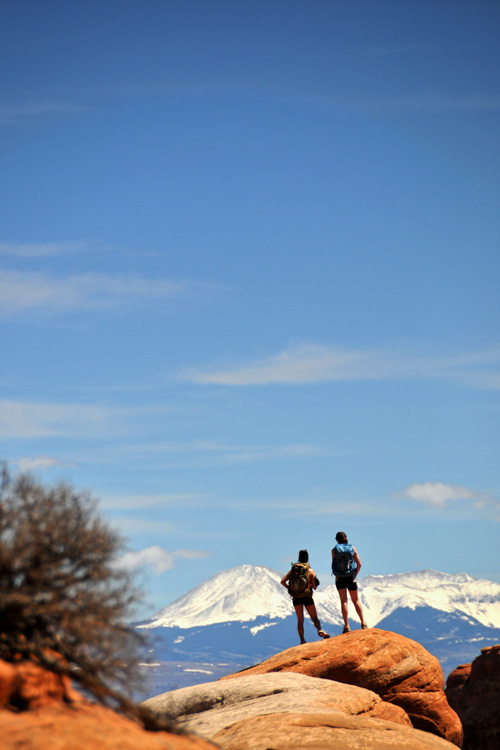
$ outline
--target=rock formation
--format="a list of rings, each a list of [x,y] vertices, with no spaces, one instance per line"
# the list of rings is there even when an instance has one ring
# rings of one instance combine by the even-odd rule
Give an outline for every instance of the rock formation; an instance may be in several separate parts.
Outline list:
[[[241,720],[269,713],[316,713],[320,711],[341,711],[349,715],[380,718],[411,727],[411,722],[403,709],[381,700],[379,696],[369,690],[304,675],[282,672],[273,674],[242,676],[237,679],[219,681],[175,690],[147,700],[144,704],[158,715],[173,718],[182,725],[206,737],[210,737],[223,728]]]
[[[342,748],[346,750],[414,750],[452,750],[456,747],[444,739],[422,731],[385,721],[347,715],[339,712],[316,714],[272,714],[242,721],[214,735],[212,741],[225,750],[287,750],[324,750],[328,748]]]
[[[245,676],[176,690],[148,700],[144,703],[160,715],[173,716],[186,728],[215,743],[225,750],[303,750],[342,746],[346,750],[363,750],[368,747],[372,750],[453,750],[454,745],[434,735],[412,728],[408,717],[403,709],[384,702],[373,692],[362,688],[300,674],[280,673]]]
[[[165,732],[147,732],[136,723],[106,708],[88,702],[78,693],[72,689],[68,679],[48,672],[31,662],[8,663],[0,660],[0,733],[2,750],[46,750],[51,747],[60,750],[139,750],[215,750],[215,746],[197,737],[178,735]]]
[[[299,673],[363,687],[376,693],[385,701],[403,708],[409,716],[413,727],[438,735],[461,747],[462,741],[462,728],[458,716],[448,703],[444,690],[444,680],[438,660],[416,642],[392,632],[375,629],[356,630],[324,641],[310,643],[290,648],[239,674],[240,676],[285,671]]]
[[[498,750],[500,746],[500,645],[495,646],[481,649],[481,654],[470,664],[460,665],[449,675],[446,685],[446,693],[449,703],[459,716],[462,722],[464,734],[463,750]]]
[[[33,662],[25,661],[20,661],[13,663],[0,661],[0,709],[6,709],[24,711],[74,703],[83,700],[82,696],[71,687],[71,683],[68,677],[55,674],[45,670]]]
[[[454,750],[450,740],[459,745],[461,730],[458,718],[446,701],[441,670],[437,661],[418,644],[395,634],[377,630],[363,630],[290,649],[254,667],[219,681],[170,692],[144,702],[147,707],[169,718],[177,718],[181,729],[196,734],[175,734],[163,731],[149,733],[137,723],[109,709],[89,702],[73,689],[68,678],[49,673],[32,662],[0,663],[0,734],[3,750],[45,750],[49,747],[65,750],[212,750],[313,750],[341,745],[346,750]],[[494,674],[497,662],[483,662],[481,674]],[[462,686],[471,680],[462,674]]]

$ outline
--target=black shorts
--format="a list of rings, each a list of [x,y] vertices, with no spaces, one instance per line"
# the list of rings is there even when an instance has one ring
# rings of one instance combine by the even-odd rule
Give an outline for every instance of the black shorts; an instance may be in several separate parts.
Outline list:
[[[309,606],[314,604],[313,598],[312,594],[304,596],[296,597],[292,597],[293,604],[294,606],[299,605]]]
[[[352,575],[347,576],[339,577],[336,578],[336,586],[337,590],[346,589],[346,588],[350,591],[356,591],[358,588],[356,580],[354,579]]]

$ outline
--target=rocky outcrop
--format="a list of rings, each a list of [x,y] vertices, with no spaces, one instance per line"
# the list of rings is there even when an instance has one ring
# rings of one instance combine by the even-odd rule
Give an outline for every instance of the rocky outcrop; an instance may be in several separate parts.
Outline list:
[[[383,702],[378,695],[368,690],[327,680],[321,680],[305,675],[282,672],[274,674],[243,676],[237,679],[219,681],[171,691],[148,700],[143,704],[161,717],[170,717],[182,726],[208,739],[220,730],[241,720],[272,713],[288,713],[303,714],[321,711],[340,711],[349,715],[382,718],[411,728],[411,723],[405,711],[397,706]]]
[[[456,747],[444,739],[422,731],[380,720],[370,719],[360,716],[351,716],[337,712],[315,714],[272,714],[242,721],[216,734],[211,740],[224,750],[326,750],[326,748],[341,748],[345,750],[415,750],[452,750]]]
[[[33,662],[25,661],[10,662],[0,661],[0,709],[30,710],[82,701],[82,696],[72,689],[70,679],[64,676],[55,674],[44,669]]]
[[[216,682],[170,692],[145,702],[145,706],[170,719],[175,717],[186,734],[146,731],[137,723],[104,707],[91,704],[72,688],[68,679],[47,672],[32,662],[0,663],[0,733],[2,750],[45,750],[49,747],[59,750],[212,750],[315,750],[340,744],[347,750],[392,750],[453,750],[452,739],[459,745],[460,727],[457,716],[449,707],[444,696],[442,674],[437,661],[418,644],[400,636],[380,630],[363,630],[315,643],[295,647],[237,675]],[[417,720],[426,725],[415,729]]]
[[[454,745],[440,738],[413,728],[403,709],[384,702],[373,692],[362,688],[299,674],[281,673],[245,676],[172,691],[146,701],[145,705],[159,714],[173,717],[185,728],[211,740],[225,750],[302,750],[341,746],[346,750],[364,750],[368,747],[372,750],[453,750]]]
[[[459,716],[462,722],[464,734],[463,750],[498,750],[500,746],[500,644],[492,647],[483,648],[480,655],[470,664],[460,665],[449,675],[446,685],[446,694],[450,704]]]
[[[51,748],[61,750],[217,750],[213,744],[198,738],[161,732],[155,733],[146,731],[133,722],[103,707],[84,703],[76,707],[55,707],[20,713],[0,710],[0,733],[2,750],[47,750]]]
[[[89,703],[78,693],[72,689],[68,679],[46,671],[32,662],[21,662],[9,663],[0,661],[0,733],[2,750],[46,750],[50,748],[61,750],[151,750],[215,750],[214,745],[199,738],[162,732],[147,732],[136,723],[106,708]]]
[[[394,633],[377,629],[367,629],[354,631],[325,641],[309,643],[288,649],[245,671],[228,677],[237,677],[283,671],[294,672],[363,687],[376,693],[385,701],[400,707],[406,711],[414,727],[437,735],[461,747],[462,741],[462,729],[460,720],[448,703],[444,690],[444,680],[438,660],[416,642]]]

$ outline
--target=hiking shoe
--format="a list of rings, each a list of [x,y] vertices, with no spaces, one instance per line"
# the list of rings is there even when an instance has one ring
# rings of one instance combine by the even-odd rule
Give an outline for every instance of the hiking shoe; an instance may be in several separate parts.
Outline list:
[[[350,632],[350,628],[349,626],[345,626],[343,630],[343,634]]]
[[[367,629],[368,627],[366,623],[361,625],[361,629]]]
[[[318,630],[318,635],[324,639],[326,639],[330,638],[330,635],[326,632],[324,630],[320,630],[319,632]]]

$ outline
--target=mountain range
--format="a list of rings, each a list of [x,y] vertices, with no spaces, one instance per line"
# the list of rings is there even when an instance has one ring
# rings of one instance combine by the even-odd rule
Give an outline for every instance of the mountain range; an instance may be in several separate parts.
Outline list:
[[[143,665],[149,684],[141,698],[176,688],[217,679],[225,674],[245,668],[298,643],[295,614],[287,591],[280,584],[281,574],[267,567],[244,565],[218,573],[135,627],[148,636],[149,647]],[[464,573],[454,574],[425,570],[420,572],[365,577],[359,581],[361,599],[369,626],[397,632],[419,642],[439,659],[445,676],[459,664],[471,661],[483,647],[500,643],[500,584],[474,578]],[[339,634],[343,626],[336,587],[330,584],[319,587],[314,596],[322,626],[333,635]],[[306,640],[317,639],[316,631],[306,616]],[[351,629],[359,626],[358,620],[352,620]],[[349,615],[356,616],[351,603]]]

